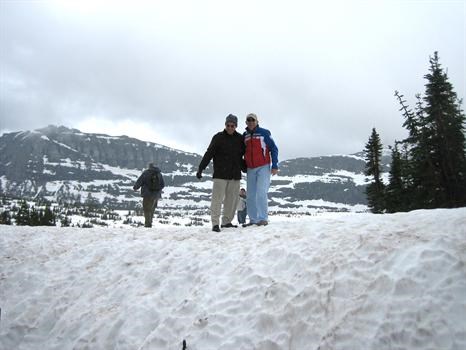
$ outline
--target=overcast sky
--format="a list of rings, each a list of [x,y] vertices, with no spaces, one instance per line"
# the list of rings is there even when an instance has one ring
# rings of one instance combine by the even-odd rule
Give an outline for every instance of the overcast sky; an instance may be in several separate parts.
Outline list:
[[[245,115],[251,111],[258,115],[261,126],[270,130],[279,148],[279,160],[298,157],[354,153],[363,149],[373,126],[377,129],[385,146],[405,137],[399,106],[394,96],[394,90],[399,90],[413,106],[416,93],[424,93],[424,75],[428,73],[429,58],[436,50],[459,97],[464,99],[466,87],[466,1],[424,1],[420,0],[386,1],[270,1],[119,1],[40,1],[0,0],[0,80],[0,133],[40,128],[50,124],[63,125],[84,131],[131,136],[203,155],[214,133],[223,129],[226,116],[231,112],[239,117],[238,131],[243,132]]]

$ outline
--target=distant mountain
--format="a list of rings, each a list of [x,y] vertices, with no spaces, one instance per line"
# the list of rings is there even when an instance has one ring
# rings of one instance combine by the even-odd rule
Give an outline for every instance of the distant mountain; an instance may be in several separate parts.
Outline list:
[[[298,158],[284,161],[280,163],[280,177],[272,181],[272,186],[277,193],[273,197],[283,197],[291,199],[299,205],[302,201],[317,200],[321,199],[328,202],[340,203],[352,205],[363,204],[367,203],[365,192],[365,188],[367,184],[367,179],[364,175],[365,162],[363,152],[350,155],[338,155],[304,158]],[[382,157],[383,167],[383,171],[387,172],[390,159],[387,155]],[[319,206],[325,207],[326,205],[315,203]],[[308,204],[309,208],[314,205]]]
[[[137,192],[132,191],[132,186],[149,161],[153,161],[162,169],[166,182],[163,205],[176,207],[205,208],[210,205],[211,179],[206,175],[201,182],[195,178],[197,167],[201,159],[200,155],[174,149],[161,145],[124,136],[115,136],[87,133],[61,126],[49,126],[41,129],[3,134],[0,138],[0,193],[16,197],[45,198],[63,203],[88,202],[103,204],[116,209],[124,209],[133,208],[140,200]],[[331,209],[360,210],[366,203],[364,191],[366,183],[363,173],[364,161],[361,154],[293,159],[282,161],[280,165],[280,175],[273,177],[270,193],[271,210],[282,211],[304,211],[317,208]]]
[[[145,142],[125,136],[116,137],[100,134],[83,133],[78,130],[64,127],[49,126],[42,129],[4,134],[0,138],[0,186],[3,193],[15,196],[44,197],[70,203],[94,198],[100,202],[126,207],[126,202],[131,203],[138,199],[137,194],[132,189],[133,183],[150,161],[154,161],[165,172],[167,185],[172,186],[182,185],[193,178],[193,169],[200,161],[200,155],[181,151],[150,142]]]

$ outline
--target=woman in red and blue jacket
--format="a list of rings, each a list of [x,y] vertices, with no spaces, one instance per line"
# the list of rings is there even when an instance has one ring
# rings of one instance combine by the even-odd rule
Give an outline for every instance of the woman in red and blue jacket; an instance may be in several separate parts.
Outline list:
[[[244,156],[247,168],[247,189],[248,195],[247,199],[248,215],[250,219],[249,223],[242,226],[257,225],[268,225],[268,199],[267,195],[269,188],[271,175],[276,175],[278,172],[278,149],[273,139],[269,130],[259,127],[258,122],[258,118],[254,113],[249,113],[246,118],[247,128],[243,135],[246,148]]]

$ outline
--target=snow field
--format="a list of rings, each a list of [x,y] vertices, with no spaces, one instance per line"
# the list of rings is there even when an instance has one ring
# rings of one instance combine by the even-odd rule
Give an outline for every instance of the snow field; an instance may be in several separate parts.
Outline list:
[[[333,214],[295,219],[280,218],[265,227],[225,229],[220,233],[211,232],[209,227],[157,227],[153,229],[77,228],[0,226],[0,305],[2,312],[0,331],[0,349],[180,349],[184,338],[191,349],[466,349],[466,208],[445,210],[425,210],[389,215],[357,214]]]

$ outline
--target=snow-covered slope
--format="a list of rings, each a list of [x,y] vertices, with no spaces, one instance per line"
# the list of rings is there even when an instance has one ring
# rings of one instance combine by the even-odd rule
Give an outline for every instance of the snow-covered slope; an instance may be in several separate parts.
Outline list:
[[[223,349],[466,349],[466,208],[445,210],[426,210],[390,215],[356,214],[327,214],[299,219],[273,218],[270,226],[232,229],[213,234],[209,228],[158,227],[154,229],[89,229],[0,226],[0,300],[1,306],[0,349],[181,349],[183,339],[190,350]]]

